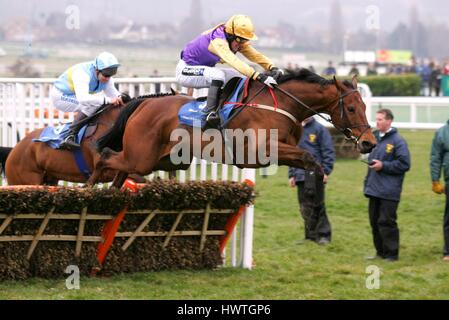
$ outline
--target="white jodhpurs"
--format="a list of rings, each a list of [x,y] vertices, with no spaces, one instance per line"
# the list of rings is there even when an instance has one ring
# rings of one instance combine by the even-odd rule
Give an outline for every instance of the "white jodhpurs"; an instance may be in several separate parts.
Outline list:
[[[89,116],[96,112],[101,105],[96,106],[90,105],[80,104],[77,99],[75,95],[68,95],[63,93],[59,90],[53,86],[50,90],[50,97],[54,107],[59,110],[65,112],[81,112],[87,116]],[[100,94],[104,96],[103,92],[98,94]]]
[[[212,80],[220,80],[226,83],[234,77],[243,77],[241,73],[236,70],[229,68],[224,69],[220,69],[215,67],[201,66],[189,66],[181,59],[178,63],[176,69],[176,78],[178,83],[185,87],[192,88],[206,88],[210,87]]]

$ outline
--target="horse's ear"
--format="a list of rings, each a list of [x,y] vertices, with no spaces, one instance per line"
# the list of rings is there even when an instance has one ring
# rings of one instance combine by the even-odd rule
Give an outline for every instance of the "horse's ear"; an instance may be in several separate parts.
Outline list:
[[[177,91],[171,87],[171,89],[170,87],[172,95],[177,95],[178,93],[178,91]]]
[[[333,80],[336,86],[338,91],[342,91],[341,85],[340,84],[336,78],[334,74],[333,79]]]
[[[352,84],[354,88],[355,89],[359,88],[357,87],[358,83],[357,80],[357,76],[355,73],[352,78]]]

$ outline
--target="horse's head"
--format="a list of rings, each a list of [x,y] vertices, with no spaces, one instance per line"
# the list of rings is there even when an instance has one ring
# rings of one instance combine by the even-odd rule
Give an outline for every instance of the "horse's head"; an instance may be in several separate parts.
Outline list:
[[[352,83],[348,81],[340,82],[334,76],[334,82],[337,89],[338,96],[330,106],[330,114],[333,125],[338,129],[350,140],[354,142],[361,153],[368,153],[376,146],[376,141],[366,117],[366,107],[357,88],[357,80],[355,75],[352,80]]]

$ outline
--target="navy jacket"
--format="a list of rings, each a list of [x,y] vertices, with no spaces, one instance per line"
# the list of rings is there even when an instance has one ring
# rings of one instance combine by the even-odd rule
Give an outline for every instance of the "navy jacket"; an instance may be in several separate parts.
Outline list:
[[[332,172],[335,159],[335,153],[332,138],[328,129],[312,118],[312,120],[305,125],[301,138],[298,145],[302,149],[309,151],[314,157],[317,162],[321,164],[326,175],[328,175]],[[304,181],[304,170],[296,168],[289,167],[288,178],[295,177],[296,182]]]
[[[370,162],[374,159],[382,161],[383,167],[379,172],[368,168],[368,172],[364,182],[364,192],[365,196],[370,197],[370,196],[393,201],[399,201],[402,189],[402,186],[405,174],[410,168],[410,155],[406,141],[399,135],[396,128],[393,128],[380,139],[379,131],[373,132],[377,140],[377,145],[370,154],[368,160]]]

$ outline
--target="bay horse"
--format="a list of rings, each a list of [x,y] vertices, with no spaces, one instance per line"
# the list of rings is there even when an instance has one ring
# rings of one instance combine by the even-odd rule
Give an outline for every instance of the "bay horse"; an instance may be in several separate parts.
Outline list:
[[[87,181],[88,177],[80,171],[76,163],[75,157],[72,151],[58,149],[54,149],[43,142],[33,142],[32,140],[39,137],[43,129],[41,128],[33,131],[28,134],[13,148],[8,153],[5,165],[5,174],[9,185],[41,185],[45,184],[54,185],[60,180],[79,183],[83,183]],[[149,98],[155,98],[169,94],[155,94],[135,98],[129,101],[125,106],[121,107],[110,105],[103,106],[104,110],[96,118],[89,121],[96,124],[94,133],[82,140],[81,148],[84,159],[90,171],[94,169],[95,163],[99,160],[100,156],[95,148],[95,143],[97,139],[103,135],[113,126],[119,115],[121,110],[128,108],[132,108],[134,104],[138,104],[142,101]],[[98,179],[99,182],[109,182],[113,180],[115,173],[111,171],[105,171]],[[135,176],[136,179],[143,182],[142,178]]]
[[[312,170],[322,177],[323,170],[310,153],[297,147],[302,130],[301,121],[317,113],[329,113],[333,125],[353,141],[361,153],[369,153],[376,144],[365,114],[366,107],[357,89],[357,79],[353,77],[352,82],[334,79],[326,79],[304,68],[294,73],[284,75],[273,90],[256,81],[250,81],[247,88],[248,94],[241,103],[249,103],[245,108],[240,107],[239,114],[227,123],[227,129],[237,130],[258,129],[266,130],[277,129],[277,164]],[[101,152],[101,157],[87,183],[94,186],[105,170],[118,170],[112,186],[119,188],[129,174],[146,175],[156,170],[186,170],[191,163],[173,163],[171,153],[179,141],[171,141],[171,133],[178,128],[185,128],[192,135],[193,128],[178,124],[178,111],[185,104],[192,101],[191,97],[180,95],[146,100],[140,104],[122,111],[114,127],[97,141],[97,150]],[[257,150],[262,145],[268,150],[271,141],[268,133],[263,137],[256,133],[256,143],[244,140],[245,150]],[[245,154],[243,163],[232,163],[241,168],[258,168],[271,164],[249,163],[247,154]],[[201,141],[201,152],[207,144],[205,139]],[[189,157],[193,157],[195,148],[191,145]]]

